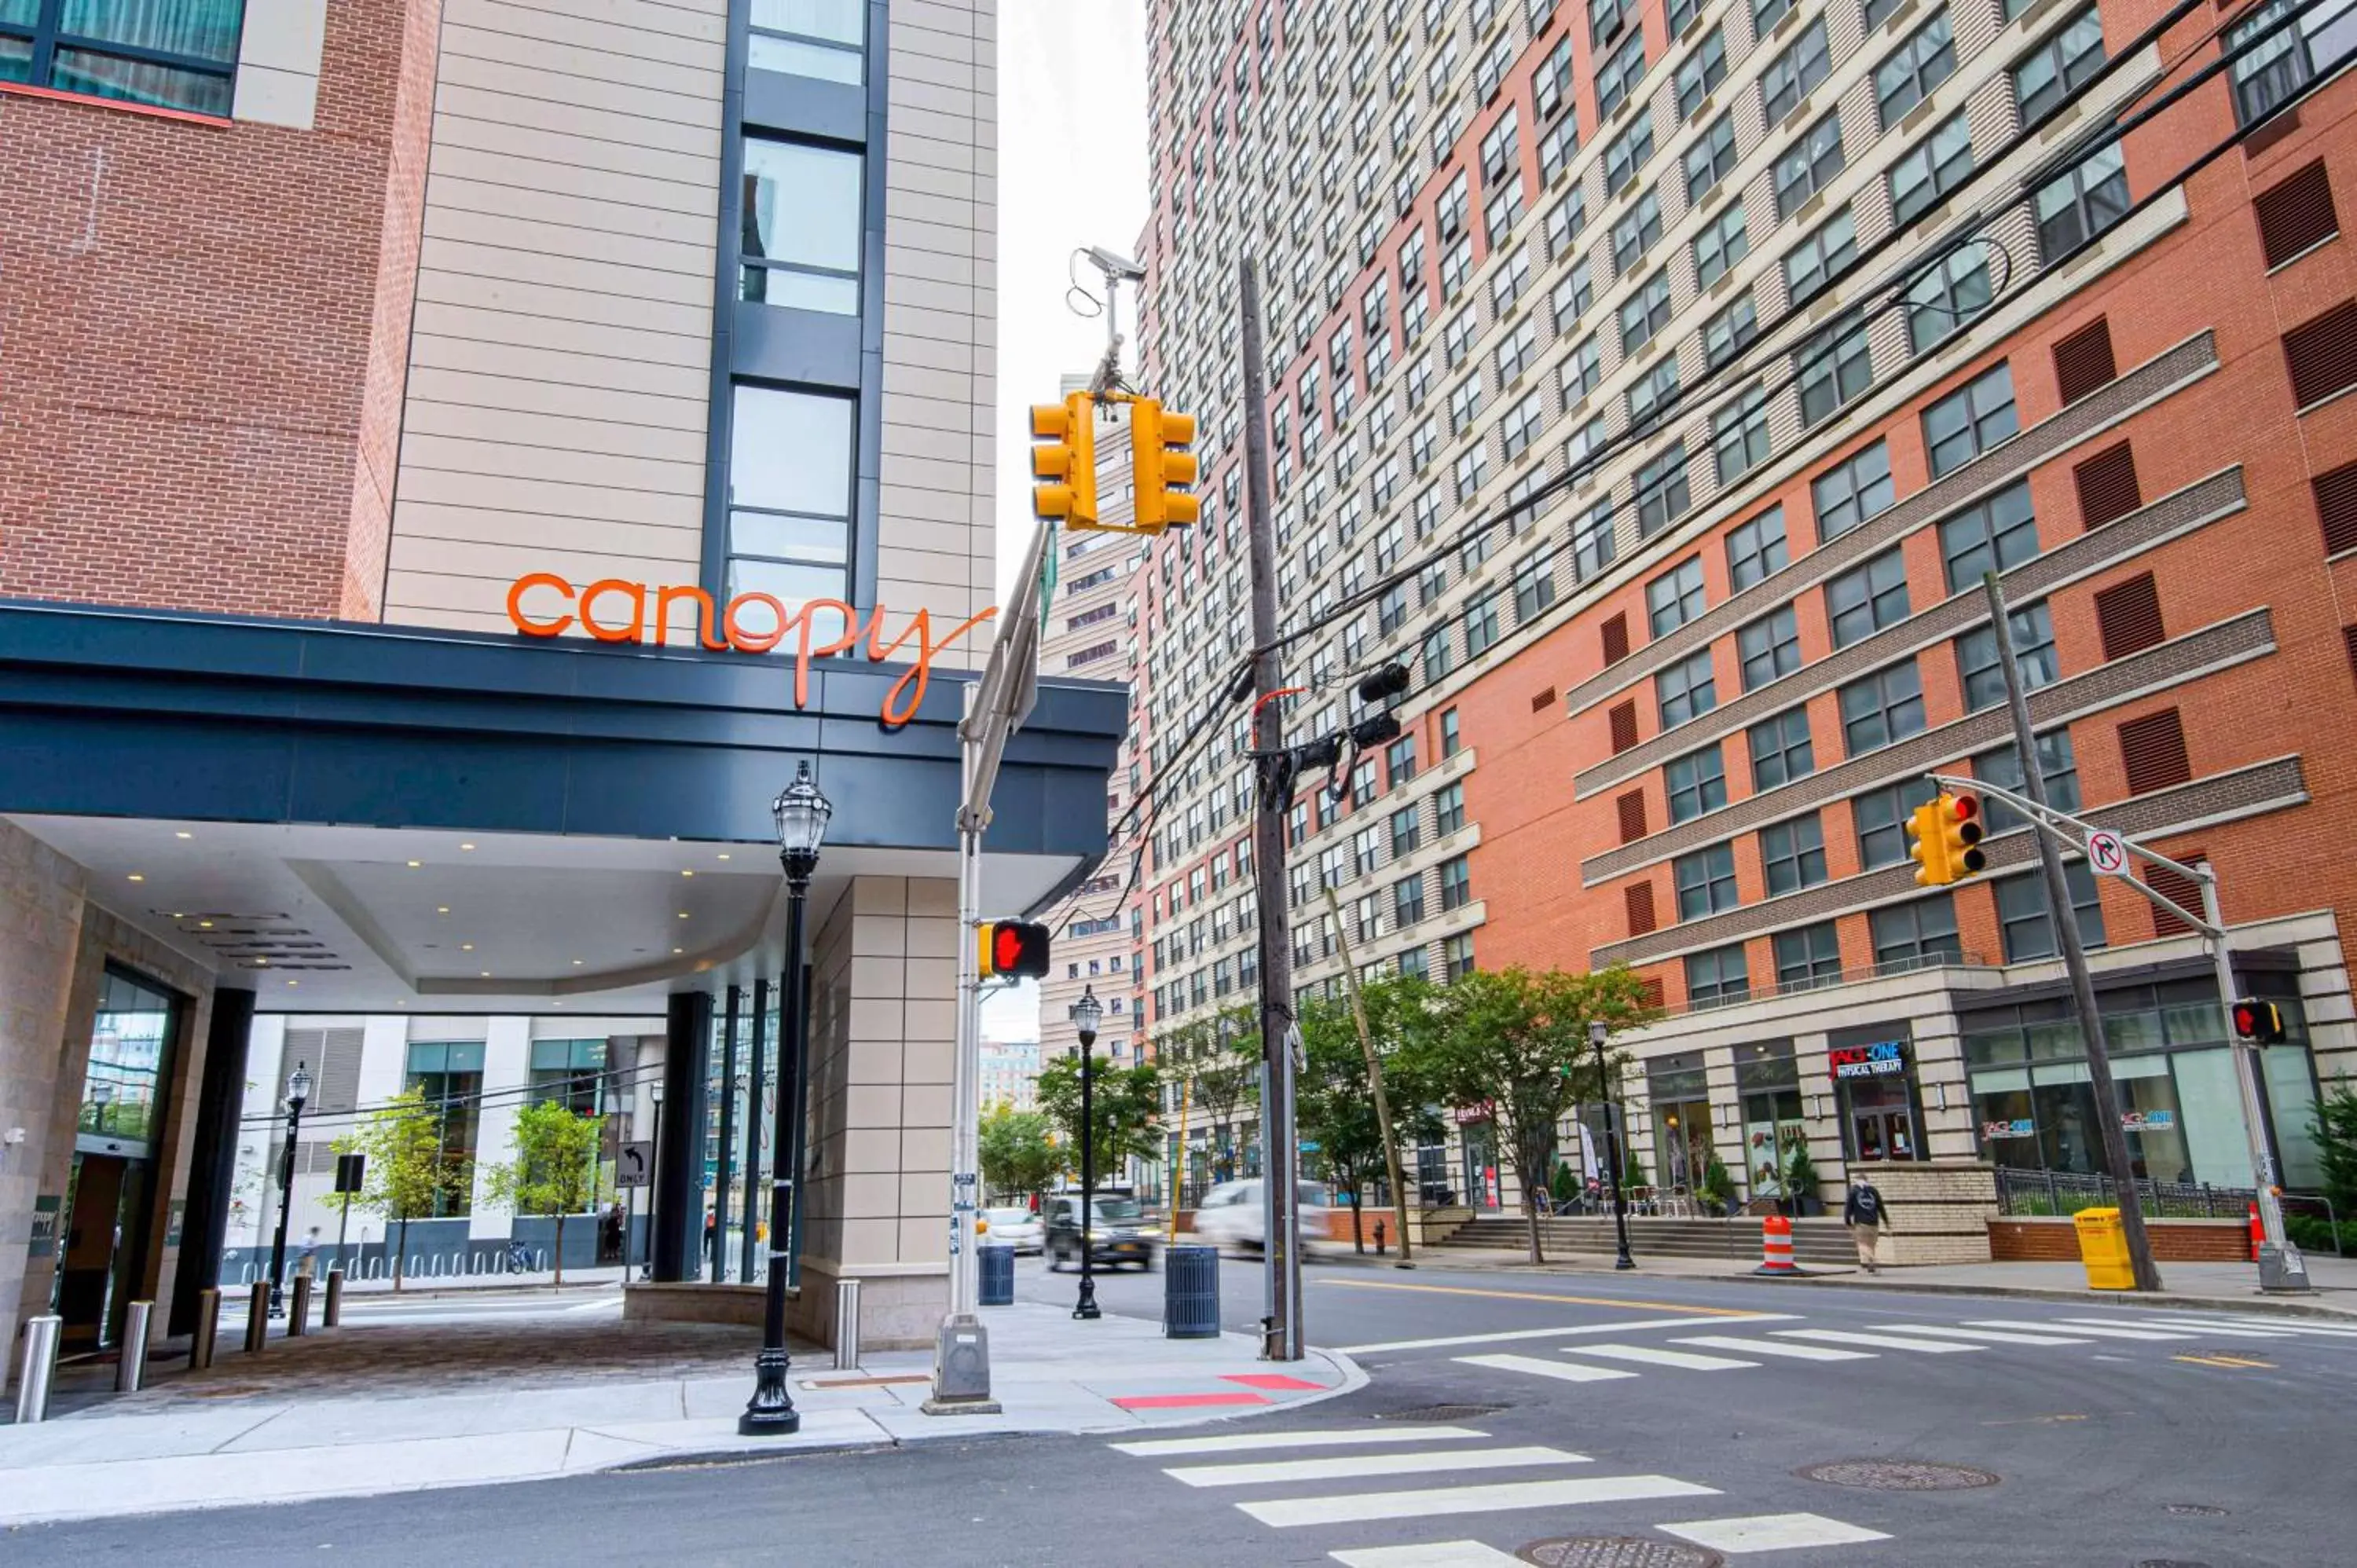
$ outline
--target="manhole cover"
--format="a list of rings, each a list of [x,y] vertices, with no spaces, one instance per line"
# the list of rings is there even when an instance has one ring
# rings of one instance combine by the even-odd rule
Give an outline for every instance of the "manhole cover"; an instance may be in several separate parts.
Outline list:
[[[2222,1517],[2228,1514],[2229,1510],[2222,1507],[2194,1503],[2172,1503],[2166,1506],[2166,1511],[2172,1515],[2203,1517]]]
[[[1470,1419],[1495,1413],[1511,1407],[1504,1404],[1444,1403],[1375,1413],[1373,1420],[1444,1423]]]
[[[1936,1463],[1900,1460],[1855,1460],[1835,1462],[1804,1467],[1795,1473],[1803,1478],[1846,1487],[1898,1491],[1922,1491],[1975,1488],[1996,1485],[2000,1477],[1991,1473],[1966,1466]]]
[[[1518,1554],[1523,1561],[1548,1568],[1722,1568],[1725,1560],[1717,1553],[1695,1546],[1631,1537],[1586,1537],[1541,1540],[1523,1546]]]

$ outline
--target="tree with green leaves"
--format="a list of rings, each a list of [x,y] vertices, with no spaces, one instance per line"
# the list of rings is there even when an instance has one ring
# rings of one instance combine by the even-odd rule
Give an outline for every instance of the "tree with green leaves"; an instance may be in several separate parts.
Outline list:
[[[1094,1163],[1101,1183],[1107,1174],[1122,1170],[1132,1157],[1151,1163],[1161,1157],[1160,1138],[1154,1125],[1161,1094],[1159,1069],[1150,1061],[1125,1067],[1098,1057],[1091,1064]],[[1075,1174],[1080,1170],[1082,1098],[1079,1059],[1074,1055],[1050,1058],[1042,1068],[1037,1086],[1039,1106],[1060,1136],[1056,1153],[1058,1168]]]
[[[2323,1192],[2339,1216],[2357,1215],[2357,1081],[2343,1079],[2330,1084],[2315,1106],[2312,1131],[2319,1151]]]
[[[986,1191],[1002,1197],[1018,1199],[1043,1190],[1058,1167],[1058,1155],[1050,1139],[1050,1118],[1038,1111],[1019,1111],[1001,1101],[985,1110],[980,1121],[978,1145],[981,1176]]]
[[[589,1211],[601,1196],[599,1155],[602,1123],[597,1116],[576,1112],[561,1101],[548,1101],[526,1106],[518,1112],[511,1137],[511,1160],[492,1167],[489,1175],[491,1201],[514,1214],[554,1218],[554,1285],[562,1284],[563,1233],[567,1216]]]
[[[1386,1176],[1388,1160],[1365,1052],[1347,1000],[1313,997],[1297,1014],[1308,1064],[1297,1088],[1297,1122],[1302,1138],[1318,1145],[1312,1163],[1323,1178],[1349,1193],[1355,1241],[1360,1236],[1365,1187]],[[1382,1066],[1394,1137],[1404,1153],[1444,1136],[1444,1129],[1415,1069],[1413,1052],[1404,1048],[1415,1032],[1430,1027],[1430,987],[1417,977],[1389,975],[1362,983],[1360,995],[1368,1020],[1368,1037]]]
[[[1649,1015],[1639,977],[1622,964],[1598,972],[1534,972],[1518,966],[1500,972],[1472,972],[1435,993],[1431,1027],[1415,1030],[1408,1058],[1434,1096],[1458,1107],[1488,1107],[1497,1126],[1499,1157],[1517,1178],[1526,1216],[1530,1262],[1544,1262],[1539,1213],[1558,1142],[1557,1124],[1576,1105],[1606,1098],[1587,1034],[1592,1022],[1616,1032],[1636,1026]]]
[[[1257,1106],[1261,1049],[1255,1009],[1247,1005],[1233,1005],[1161,1035],[1156,1041],[1156,1059],[1184,1083],[1190,1119],[1200,1113],[1211,1132],[1212,1181],[1232,1180],[1236,1175],[1235,1124],[1238,1112],[1246,1106]]]
[[[430,1218],[445,1208],[457,1209],[472,1182],[471,1162],[445,1149],[439,1110],[414,1086],[402,1091],[330,1145],[337,1154],[360,1154],[366,1159],[361,1192],[328,1196],[328,1204],[339,1209],[360,1208],[385,1220],[393,1253],[393,1290],[403,1289],[407,1222]]]

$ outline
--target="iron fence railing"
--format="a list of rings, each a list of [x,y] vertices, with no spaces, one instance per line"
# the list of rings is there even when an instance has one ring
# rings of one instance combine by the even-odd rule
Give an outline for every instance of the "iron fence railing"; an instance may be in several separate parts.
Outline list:
[[[1996,1173],[2000,1213],[2008,1217],[2069,1216],[2085,1208],[2117,1205],[2120,1188],[2114,1179],[2098,1174],[2001,1167]],[[2254,1188],[2189,1183],[2166,1183],[2139,1177],[2134,1184],[2145,1214],[2153,1219],[2246,1219],[2256,1196]],[[2287,1217],[2320,1221],[2320,1238],[2337,1255],[2347,1256],[2346,1240],[2333,1205],[2320,1194],[2284,1194],[2280,1200]],[[2295,1234],[2294,1241],[2311,1246],[2319,1237],[2313,1231],[2306,1241]]]

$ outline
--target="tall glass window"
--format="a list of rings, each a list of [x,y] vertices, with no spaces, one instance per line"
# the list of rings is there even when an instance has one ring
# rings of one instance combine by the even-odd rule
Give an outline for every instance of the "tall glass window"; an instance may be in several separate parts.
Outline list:
[[[48,87],[56,91],[224,117],[231,114],[244,0],[0,0],[0,81]]]
[[[436,1115],[443,1165],[435,1207],[435,1217],[462,1216],[471,1212],[471,1168],[475,1155],[483,1074],[484,1045],[478,1042],[411,1044],[408,1050],[407,1080]]]
[[[749,67],[854,85],[863,83],[866,0],[752,0],[748,42]]]
[[[581,1040],[540,1040],[532,1043],[530,1061],[530,1096],[532,1103],[558,1102],[583,1115],[597,1114],[601,1109],[606,1043],[603,1039]]]
[[[740,382],[734,390],[729,488],[729,595],[760,592],[775,595],[791,611],[813,598],[847,599],[848,545],[853,504],[853,452],[857,403],[855,399]],[[769,628],[748,625],[746,629],[758,638]]]
[[[79,1131],[109,1140],[145,1144],[153,1139],[174,1026],[175,1002],[170,995],[110,969],[103,976],[98,996],[78,1122]]]
[[[741,299],[837,315],[857,315],[860,306],[864,154],[805,143],[749,136],[744,141]]]

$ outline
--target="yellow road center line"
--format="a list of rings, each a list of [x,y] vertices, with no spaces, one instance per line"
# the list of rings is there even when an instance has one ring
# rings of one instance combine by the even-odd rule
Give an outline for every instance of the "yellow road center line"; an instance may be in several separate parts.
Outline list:
[[[2274,1364],[2247,1359],[2223,1355],[2211,1356],[2179,1354],[2172,1358],[2179,1361],[2219,1368],[2240,1369],[2275,1369]]]
[[[1738,1309],[1620,1298],[1596,1298],[1576,1295],[1387,1282],[1330,1279],[1316,1282],[1333,1286],[1533,1301],[1737,1318],[1748,1318],[1762,1316],[1756,1309]]]

